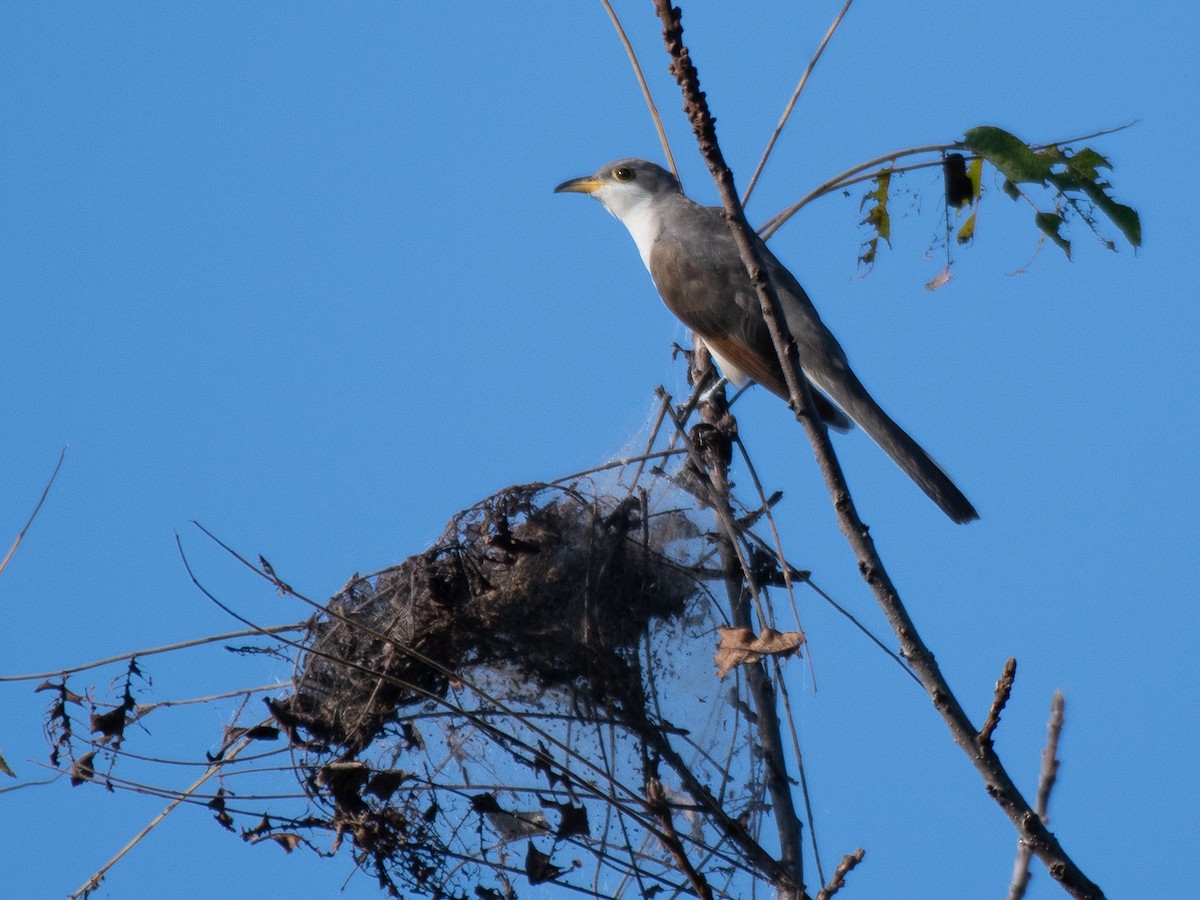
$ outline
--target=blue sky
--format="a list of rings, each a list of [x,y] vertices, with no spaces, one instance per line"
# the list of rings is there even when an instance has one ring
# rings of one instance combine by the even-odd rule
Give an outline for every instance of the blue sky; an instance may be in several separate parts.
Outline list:
[[[505,485],[560,476],[617,455],[644,427],[656,385],[685,390],[670,342],[688,337],[661,306],[626,231],[592,202],[551,189],[615,156],[662,156],[625,57],[599,4],[507,4],[485,13],[396,4],[8,4],[0,11],[0,310],[0,544],[16,536],[64,445],[68,459],[48,501],[0,583],[2,673],[41,671],[236,627],[191,586],[175,545],[176,531],[207,581],[259,622],[295,621],[305,612],[251,583],[188,525],[196,519],[315,598],[430,545],[450,515]],[[1052,690],[1066,691],[1067,721],[1051,825],[1079,865],[1112,896],[1185,896],[1200,879],[1195,765],[1197,624],[1197,314],[1187,162],[1196,144],[1195,16],[1107,2],[972,4],[934,2],[913,13],[885,3],[857,2],[826,54],[747,211],[760,222],[832,175],[887,150],[954,139],[976,124],[997,124],[1032,140],[1059,139],[1139,119],[1137,127],[1091,143],[1114,162],[1115,196],[1141,211],[1146,246],[1110,253],[1077,228],[1073,261],[1036,243],[1028,212],[989,182],[974,247],[956,253],[954,282],[933,295],[922,286],[939,271],[940,175],[912,175],[893,211],[894,244],[865,279],[857,269],[859,197],[830,197],[809,206],[771,241],[811,294],[870,390],[952,473],[984,517],[968,527],[952,527],[861,433],[834,439],[861,510],[919,626],[970,713],[980,721],[1007,656],[1021,667],[996,743],[1015,777],[1032,791]],[[803,607],[819,690],[796,665],[798,707],[822,843],[831,859],[861,844],[869,853],[845,896],[997,897],[1006,887],[1015,837],[919,690],[811,597]],[[742,186],[836,5],[775,3],[736,13],[690,3],[683,24],[727,157]],[[220,832],[204,810],[182,810],[111,873],[100,897],[336,894],[350,863],[285,856]],[[59,784],[4,793],[5,897],[60,897],[74,889],[162,807],[162,801]],[[779,401],[758,389],[738,403],[740,425],[768,488],[786,491],[781,523],[790,556],[880,632],[885,627],[839,535],[802,433]],[[690,194],[716,202],[666,70],[650,3],[617,3],[649,74]],[[289,677],[288,667],[211,653],[151,664],[158,698]],[[29,684],[4,684],[2,750],[23,781],[45,778],[44,700]],[[229,710],[200,713],[196,735],[217,734]],[[379,896],[372,881],[350,877],[345,897]],[[1038,869],[1029,897],[1062,895]]]

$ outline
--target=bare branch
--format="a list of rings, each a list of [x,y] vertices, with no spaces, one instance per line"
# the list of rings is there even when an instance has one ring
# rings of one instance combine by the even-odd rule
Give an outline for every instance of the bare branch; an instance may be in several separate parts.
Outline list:
[[[247,740],[224,757],[220,763],[213,765],[187,789],[179,794],[171,803],[156,816],[108,861],[92,874],[90,878],[74,892],[68,896],[68,900],[76,900],[87,895],[98,888],[106,873],[128,853],[181,804],[211,778],[220,772],[226,763],[234,757],[253,742]]]
[[[802,208],[814,200],[857,183],[875,178],[877,166],[893,165],[893,172],[899,173],[941,166],[940,154],[966,149],[962,143],[956,142],[917,146],[894,151],[862,162],[834,176],[811,190],[795,203],[768,219],[757,231],[765,241]],[[1060,140],[1031,145],[1035,151],[1091,139],[1120,131],[1131,127],[1135,122]],[[930,153],[939,154],[938,159],[902,166],[894,166],[895,162],[900,159]],[[972,154],[968,159],[976,158]]]
[[[747,204],[767,161],[801,94],[826,47],[852,4],[853,0],[847,0],[830,26],[802,75],[775,129],[751,178],[741,201],[743,207]]]
[[[768,867],[760,860],[755,862],[773,881],[781,897],[794,898],[807,896],[803,890],[800,821],[795,809],[782,741],[774,687],[763,669],[756,665],[745,666],[745,675],[755,704],[757,733],[766,767],[766,785],[770,793],[782,854],[777,864],[773,859]],[[730,508],[727,464],[704,465],[700,454],[677,421],[680,436],[693,458],[711,480],[711,502],[721,527],[717,540],[731,612],[731,620],[735,626],[751,628],[750,606],[741,595],[745,587],[756,604],[760,603],[758,586],[738,537],[739,533]],[[701,419],[716,428],[729,413],[724,401],[724,394],[721,390],[715,397],[700,404]],[[762,607],[758,604],[756,611],[761,622],[769,621]],[[692,364],[706,366],[710,364],[704,359]]]
[[[1049,797],[1056,780],[1059,763],[1057,756],[1058,745],[1064,721],[1065,699],[1061,691],[1055,691],[1052,698],[1046,745],[1042,754],[1042,763],[1035,804],[1035,811],[1044,824],[1049,825],[1048,812]],[[1019,842],[1007,900],[1022,900],[1030,879],[1031,849],[1023,839]]]
[[[704,876],[691,863],[679,838],[674,826],[670,807],[666,800],[661,783],[656,779],[652,779],[646,784],[647,796],[647,807],[657,818],[660,825],[662,834],[660,838],[698,896],[704,900],[712,900],[713,896],[712,890]]]
[[[0,561],[0,574],[4,571],[39,512],[62,466],[65,457],[66,447],[60,453],[58,461],[33,510],[2,561]]]
[[[1052,700],[1046,747],[1043,751],[1042,766],[1035,805],[1035,810],[1041,819],[1048,824],[1048,807],[1049,797],[1056,780],[1059,764],[1057,757],[1059,740],[1064,722],[1065,706],[1065,698],[1061,691],[1055,691]]]
[[[983,726],[979,732],[978,739],[981,746],[992,747],[992,736],[999,723],[1001,713],[1010,698],[1016,671],[1016,659],[1011,657],[1006,662],[1001,678],[996,683],[994,698]]]
[[[858,164],[829,179],[811,190],[798,201],[769,219],[757,231],[764,240],[768,240],[786,221],[807,204],[820,197],[858,182],[868,180],[875,177],[877,167],[892,164],[898,159],[910,156],[936,152],[941,153],[960,146],[954,143],[946,144],[927,145],[908,148],[873,158]],[[926,163],[917,164],[911,168],[930,167],[941,164],[939,160]]]
[[[750,274],[760,292],[770,290],[750,238],[751,232],[732,186],[732,176],[725,164],[716,141],[715,130],[699,85],[698,76],[682,39],[681,13],[666,0],[655,0],[656,11],[663,24],[663,40],[671,59],[671,71],[683,90],[686,112],[731,216],[731,226],[744,258],[757,263]],[[760,739],[770,740],[773,746],[764,748],[768,762],[767,779],[772,798],[781,851],[780,864],[788,877],[774,881],[780,897],[804,897],[800,826],[793,802],[781,743],[775,691],[763,668],[752,666],[747,668],[747,676],[757,707]],[[741,588],[741,578],[734,575],[731,553],[740,551],[733,532],[728,532],[722,555],[728,573],[727,586],[734,605],[734,625],[748,625],[749,610],[735,599]],[[824,434],[824,426],[812,412],[814,408],[806,383],[794,379],[798,369],[785,366],[789,387],[800,414],[809,417]],[[728,511],[728,485],[716,485],[723,502],[718,507],[718,515]],[[764,317],[773,316],[772,311],[779,308],[778,297],[773,297],[773,304],[764,298]],[[706,404],[709,415],[725,413]],[[710,474],[721,478],[723,472],[710,470]]]
[[[0,683],[48,679],[76,673],[142,657],[239,638],[260,635],[274,635],[304,630],[306,626],[303,622],[287,625],[254,627],[249,629],[209,636],[148,649],[129,652],[98,660],[45,672],[0,676]]]
[[[832,878],[826,887],[818,893],[816,900],[830,900],[845,884],[845,876],[862,862],[866,852],[863,848],[859,848],[854,853],[845,855],[836,868]]]

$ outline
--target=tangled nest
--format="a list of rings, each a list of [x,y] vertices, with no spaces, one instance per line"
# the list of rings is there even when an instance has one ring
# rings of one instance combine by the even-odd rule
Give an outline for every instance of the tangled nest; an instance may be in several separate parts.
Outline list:
[[[532,746],[522,716],[551,707],[554,720],[565,723],[583,715],[633,736],[634,745],[645,745],[653,728],[642,661],[652,644],[671,656],[680,650],[651,638],[656,621],[690,629],[685,613],[705,587],[694,557],[701,533],[687,516],[693,504],[651,512],[647,495],[614,497],[587,482],[568,487],[540,484],[509,488],[454,516],[435,546],[377,574],[351,579],[312,625],[290,695],[267,704],[303,759],[297,772],[315,807],[302,822],[264,820],[251,839],[299,840],[289,829],[314,828],[352,837],[360,865],[373,871],[387,893],[401,897],[402,887],[438,897],[464,897],[464,876],[452,861],[482,852],[461,848],[466,820],[486,818],[505,843],[519,836],[590,837],[586,804],[545,798],[558,829],[540,812],[505,811],[495,794],[440,788],[433,759],[455,758],[463,767],[472,735],[486,735],[476,757],[495,777],[505,760],[544,771],[550,785],[572,783],[569,758],[555,762]],[[531,884],[554,879],[561,870],[529,843],[524,866]],[[503,871],[478,874],[473,896],[515,896]],[[428,747],[417,722],[434,713],[440,729]]]
[[[292,695],[270,705],[297,745],[337,752],[342,761],[356,756],[414,704],[436,703],[461,678],[480,671],[502,671],[513,685],[570,688],[576,698],[605,709],[642,701],[643,690],[635,652],[652,621],[678,617],[701,588],[697,572],[684,562],[678,548],[700,534],[681,509],[649,514],[644,500],[631,495],[619,499],[578,483],[570,487],[538,484],[509,488],[454,516],[435,546],[371,577],[354,578],[329,603],[326,614],[315,623]]]

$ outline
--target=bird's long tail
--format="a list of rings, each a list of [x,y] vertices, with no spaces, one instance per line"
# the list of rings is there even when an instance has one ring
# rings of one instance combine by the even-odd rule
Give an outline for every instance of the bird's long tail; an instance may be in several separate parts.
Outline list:
[[[907,475],[956,523],[963,524],[979,518],[972,504],[941,468],[912,437],[907,434],[875,401],[851,370],[847,366],[833,377],[819,373],[806,373],[813,384],[825,393],[886,452]]]

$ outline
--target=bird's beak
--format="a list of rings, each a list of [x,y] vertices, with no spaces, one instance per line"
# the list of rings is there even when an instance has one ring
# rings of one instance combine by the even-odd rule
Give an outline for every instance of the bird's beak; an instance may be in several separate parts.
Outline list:
[[[604,182],[593,176],[586,176],[566,181],[558,185],[554,190],[555,193],[572,192],[590,194],[599,188],[603,186]]]

